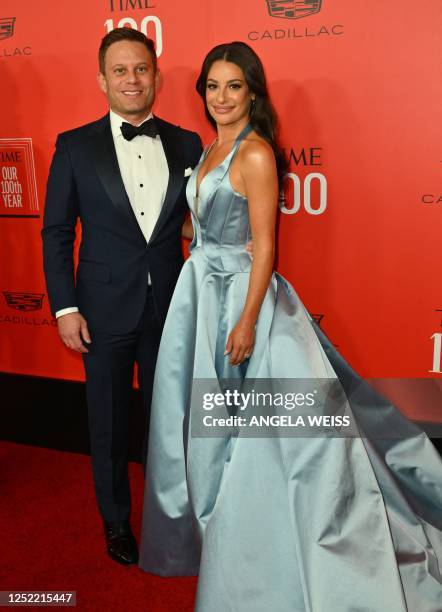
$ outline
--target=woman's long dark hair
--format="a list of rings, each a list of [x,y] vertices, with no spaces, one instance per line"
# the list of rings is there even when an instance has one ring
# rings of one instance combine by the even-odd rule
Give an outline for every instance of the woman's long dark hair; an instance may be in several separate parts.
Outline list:
[[[209,113],[206,101],[206,87],[208,74],[213,63],[218,60],[222,60],[234,63],[241,68],[250,92],[255,94],[255,100],[252,104],[249,116],[249,122],[254,130],[271,145],[275,156],[280,186],[287,165],[284,155],[278,144],[276,135],[277,125],[277,117],[269,96],[264,69],[260,59],[250,46],[242,42],[234,42],[217,45],[209,52],[204,61],[196,85],[197,91],[203,99],[206,115],[211,124],[216,128],[216,122]]]

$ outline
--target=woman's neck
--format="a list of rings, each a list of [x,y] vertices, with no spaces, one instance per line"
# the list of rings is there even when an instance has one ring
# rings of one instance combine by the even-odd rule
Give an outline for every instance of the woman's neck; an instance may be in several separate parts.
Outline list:
[[[217,140],[218,146],[220,146],[227,142],[232,142],[230,141],[235,140],[247,125],[249,121],[248,122],[248,118],[240,121],[236,123],[227,125],[217,125]]]

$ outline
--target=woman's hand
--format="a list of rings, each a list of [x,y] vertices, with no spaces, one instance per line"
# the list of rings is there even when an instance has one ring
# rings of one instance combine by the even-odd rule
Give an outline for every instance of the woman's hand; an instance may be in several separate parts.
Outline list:
[[[230,364],[235,366],[241,364],[245,359],[249,358],[253,350],[255,339],[255,324],[246,322],[240,320],[233,329],[229,335],[226,346],[225,355],[230,354]]]

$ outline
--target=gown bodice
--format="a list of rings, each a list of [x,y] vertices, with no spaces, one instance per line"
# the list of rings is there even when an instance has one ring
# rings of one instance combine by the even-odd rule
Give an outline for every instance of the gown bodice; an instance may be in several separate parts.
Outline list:
[[[190,247],[191,256],[201,256],[210,261],[211,266],[222,271],[231,272],[250,271],[251,259],[245,248],[247,243],[251,238],[247,198],[233,189],[230,179],[230,167],[242,141],[252,129],[248,124],[238,136],[231,150],[221,163],[206,174],[200,182],[198,194],[197,183],[200,168],[211,147],[205,149],[198,164],[189,179],[186,192],[188,204],[191,211],[192,221],[194,229],[194,238]]]

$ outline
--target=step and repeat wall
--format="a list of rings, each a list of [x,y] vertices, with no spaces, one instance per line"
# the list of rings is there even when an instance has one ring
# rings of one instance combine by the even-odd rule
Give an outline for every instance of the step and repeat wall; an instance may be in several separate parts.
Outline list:
[[[215,138],[194,86],[204,55],[216,44],[237,40],[249,43],[262,59],[281,126],[280,138],[289,162],[279,223],[277,268],[294,286],[307,308],[346,359],[365,377],[432,378],[437,386],[442,379],[442,299],[441,282],[442,204],[440,135],[442,90],[440,76],[442,1],[428,0],[421,5],[412,0],[369,1],[337,0],[189,0],[185,2],[158,0],[2,0],[0,7],[0,271],[0,371],[76,380],[84,379],[81,357],[62,346],[48,303],[42,267],[41,232],[46,180],[57,133],[100,118],[108,109],[96,82],[98,46],[102,37],[115,26],[136,27],[155,40],[163,81],[154,111],[159,116],[200,133],[204,144]],[[442,420],[422,404],[416,417]]]

